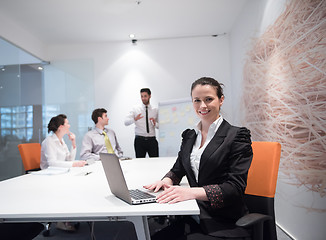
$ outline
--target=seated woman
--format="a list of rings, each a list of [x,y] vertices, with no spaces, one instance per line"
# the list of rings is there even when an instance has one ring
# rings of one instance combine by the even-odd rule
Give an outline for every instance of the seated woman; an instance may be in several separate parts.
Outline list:
[[[49,136],[42,142],[41,153],[41,161],[40,165],[41,169],[45,169],[49,167],[62,167],[66,168],[75,167],[83,167],[86,163],[86,161],[75,161],[76,151],[76,144],[75,135],[69,131],[70,125],[67,118],[65,114],[61,114],[54,117],[52,117],[48,125],[48,133],[53,132],[53,134]],[[55,226],[59,229],[72,232],[76,231],[75,224],[68,222],[57,222]],[[70,152],[63,138],[67,133],[72,145]]]
[[[191,95],[194,109],[200,120],[195,129],[188,129],[183,132],[181,147],[174,166],[161,180],[143,187],[156,192],[163,187],[164,191],[157,196],[157,202],[171,204],[196,198],[200,211],[200,216],[188,217],[184,216],[173,224],[155,234],[151,239],[192,239],[196,240],[203,239],[207,240],[224,239],[246,239],[249,235],[247,231],[235,226],[235,222],[248,212],[243,199],[246,186],[248,170],[253,156],[249,129],[242,127],[236,127],[229,124],[219,112],[224,100],[223,90],[220,83],[214,79],[205,77],[193,82],[191,89]],[[185,175],[191,188],[185,188],[177,185]],[[184,230],[186,223],[189,227],[186,235]]]
[[[67,118],[65,114],[61,114],[54,117],[52,117],[48,125],[48,133],[53,132],[53,134],[49,136],[42,142],[41,153],[41,161],[40,165],[41,169],[45,169],[51,166],[56,167],[64,167],[68,168],[73,167],[83,167],[86,163],[86,161],[75,161],[76,151],[76,144],[75,135],[69,131],[70,125]],[[69,151],[67,146],[65,143],[63,138],[65,134],[68,134],[69,139],[72,144],[71,150]]]

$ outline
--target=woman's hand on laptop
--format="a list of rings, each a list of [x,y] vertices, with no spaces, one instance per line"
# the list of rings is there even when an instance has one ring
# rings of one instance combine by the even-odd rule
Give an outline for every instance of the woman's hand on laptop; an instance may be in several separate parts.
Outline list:
[[[166,188],[165,188],[163,192],[158,195],[156,199],[158,203],[168,203],[170,204],[188,200],[195,199],[206,201],[208,201],[208,199],[205,191],[204,188],[200,187],[191,187],[191,188],[173,185]]]
[[[154,183],[143,186],[146,189],[151,190],[155,192],[157,192],[161,189],[163,189],[163,190],[173,185],[172,180],[169,178],[164,178],[164,179],[154,182]]]

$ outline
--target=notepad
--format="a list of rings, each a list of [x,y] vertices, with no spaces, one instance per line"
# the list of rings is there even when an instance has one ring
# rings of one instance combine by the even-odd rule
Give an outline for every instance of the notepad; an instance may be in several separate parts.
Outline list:
[[[36,175],[55,175],[67,173],[70,171],[70,168],[53,167],[47,167],[49,168],[38,171],[35,171],[31,172],[31,174]]]

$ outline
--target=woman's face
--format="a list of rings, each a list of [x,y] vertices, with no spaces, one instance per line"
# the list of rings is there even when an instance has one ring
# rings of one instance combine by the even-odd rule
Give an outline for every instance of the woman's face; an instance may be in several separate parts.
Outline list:
[[[64,121],[64,125],[60,125],[60,127],[59,127],[61,131],[65,134],[69,133],[70,124],[69,123],[68,119],[65,119]]]
[[[220,108],[223,104],[224,96],[223,96],[219,99],[215,88],[209,85],[202,85],[198,84],[200,85],[195,86],[193,90],[192,91],[192,100],[194,109],[196,113],[202,121],[207,121],[208,123],[212,123],[219,117],[220,113]]]

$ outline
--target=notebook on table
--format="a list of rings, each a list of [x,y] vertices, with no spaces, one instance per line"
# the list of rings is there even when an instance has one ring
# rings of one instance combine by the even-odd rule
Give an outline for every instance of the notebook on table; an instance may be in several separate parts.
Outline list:
[[[146,192],[139,189],[135,189],[129,190],[126,183],[120,163],[119,158],[114,154],[104,153],[100,153],[100,159],[102,163],[107,180],[111,190],[112,194],[130,204],[140,204],[147,203],[156,202],[156,198],[155,195]]]

